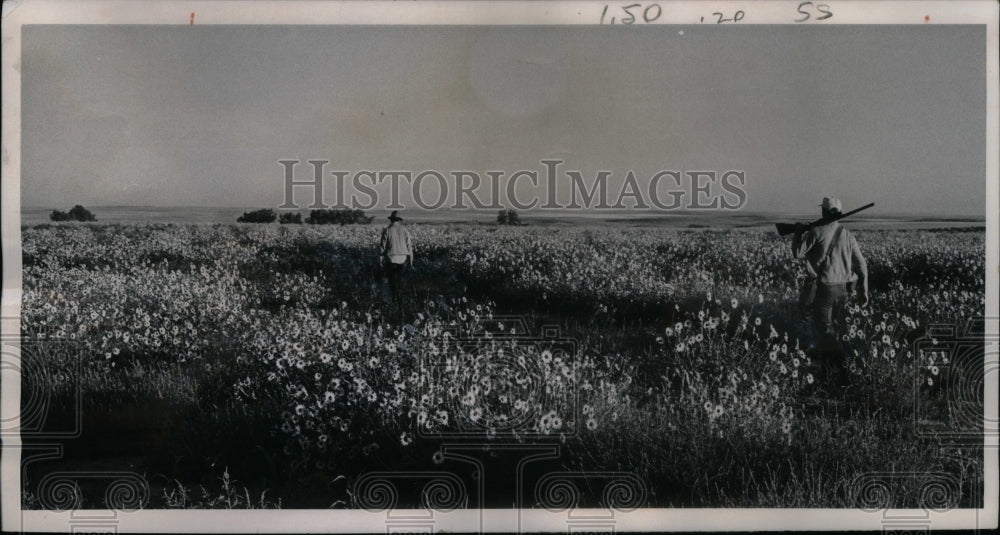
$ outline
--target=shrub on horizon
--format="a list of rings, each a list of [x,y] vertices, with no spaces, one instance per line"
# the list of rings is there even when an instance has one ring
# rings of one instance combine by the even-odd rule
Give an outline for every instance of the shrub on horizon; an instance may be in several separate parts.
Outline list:
[[[498,225],[517,226],[523,225],[517,212],[513,210],[499,210],[497,218]]]
[[[285,212],[280,214],[279,221],[282,224],[303,224],[302,214],[297,212]]]
[[[341,225],[354,224],[369,224],[375,219],[371,216],[366,216],[363,211],[356,209],[352,210],[348,209],[339,209],[337,210],[323,209],[311,211],[309,216],[305,222],[309,224],[337,224]]]
[[[67,212],[63,212],[59,210],[54,210],[50,215],[50,220],[55,221],[96,221],[96,216],[81,205],[76,205]]]
[[[273,209],[261,209],[250,212],[246,212],[236,220],[237,222],[254,223],[270,223],[275,221],[277,217]]]

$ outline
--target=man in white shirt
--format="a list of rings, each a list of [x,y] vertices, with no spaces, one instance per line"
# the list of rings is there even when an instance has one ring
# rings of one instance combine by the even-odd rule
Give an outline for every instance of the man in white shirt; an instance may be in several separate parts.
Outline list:
[[[836,221],[806,230],[796,230],[792,242],[792,249],[795,259],[805,259],[809,275],[801,304],[808,309],[818,337],[818,348],[830,365],[837,365],[840,386],[846,386],[848,380],[846,359],[848,355],[840,343],[835,321],[841,314],[848,300],[857,289],[864,306],[869,303],[868,277],[866,261],[854,236]],[[837,215],[843,210],[840,199],[825,197],[821,205],[823,218]]]
[[[393,300],[398,302],[402,299],[400,294],[402,274],[405,267],[412,267],[413,255],[410,234],[402,223],[403,219],[399,217],[397,211],[393,211],[389,217],[390,223],[382,232],[380,243],[380,262],[384,269],[388,280]]]

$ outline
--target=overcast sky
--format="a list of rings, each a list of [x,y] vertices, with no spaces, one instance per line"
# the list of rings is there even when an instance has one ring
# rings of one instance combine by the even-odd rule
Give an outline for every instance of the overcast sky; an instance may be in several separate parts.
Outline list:
[[[800,210],[833,193],[851,207],[874,201],[883,213],[984,215],[986,54],[984,27],[913,26],[571,27],[238,27],[196,26],[26,26],[23,35],[22,206],[64,209],[76,203],[88,205],[277,206],[284,192],[281,159],[327,159],[327,170],[496,170],[543,169],[538,160],[555,157],[590,176],[599,169],[613,171],[612,186],[629,170],[646,179],[658,170],[741,170],[746,173],[747,211]]]

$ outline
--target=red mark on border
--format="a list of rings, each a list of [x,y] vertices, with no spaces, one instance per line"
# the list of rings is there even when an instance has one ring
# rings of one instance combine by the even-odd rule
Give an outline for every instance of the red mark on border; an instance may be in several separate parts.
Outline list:
[[[925,15],[924,19],[925,23],[928,23],[930,21],[930,17],[929,15]]]
[[[190,17],[190,25],[193,26],[194,22],[195,14],[194,12],[191,12]]]

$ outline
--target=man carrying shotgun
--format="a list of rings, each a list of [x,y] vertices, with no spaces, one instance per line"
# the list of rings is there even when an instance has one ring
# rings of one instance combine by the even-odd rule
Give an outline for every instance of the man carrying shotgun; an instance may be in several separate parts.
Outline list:
[[[867,264],[856,240],[849,230],[841,226],[837,220],[843,215],[841,201],[835,198],[825,197],[821,205],[823,219],[831,222],[812,225],[796,224],[792,244],[793,255],[797,259],[805,259],[809,277],[806,281],[800,303],[810,315],[817,337],[817,347],[823,360],[837,369],[840,386],[846,386],[849,380],[847,365],[848,356],[840,342],[835,322],[840,316],[849,298],[857,292],[864,306],[869,300]]]

